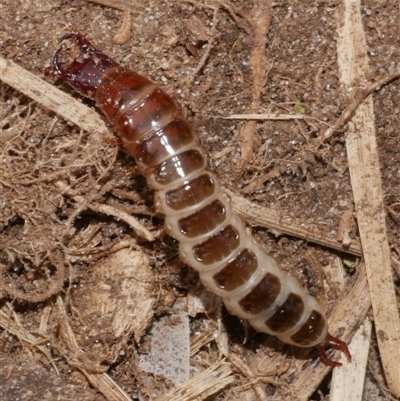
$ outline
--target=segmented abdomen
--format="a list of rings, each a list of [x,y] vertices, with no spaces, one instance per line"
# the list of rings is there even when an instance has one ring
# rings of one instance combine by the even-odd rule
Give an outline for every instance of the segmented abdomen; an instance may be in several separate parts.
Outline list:
[[[321,344],[327,338],[327,325],[325,316],[316,299],[307,294],[296,279],[284,273],[274,259],[264,253],[259,243],[246,233],[243,221],[233,213],[229,199],[221,190],[216,175],[207,168],[206,156],[197,139],[174,101],[147,79],[121,66],[109,69],[101,80],[96,93],[96,101],[111,122],[115,124],[119,134],[128,153],[133,156],[142,173],[147,179],[149,186],[155,190],[155,207],[166,216],[165,228],[168,233],[179,241],[179,253],[182,261],[198,271],[203,285],[212,292],[221,296],[229,312],[247,320],[256,330],[274,335],[286,343],[307,347]]]

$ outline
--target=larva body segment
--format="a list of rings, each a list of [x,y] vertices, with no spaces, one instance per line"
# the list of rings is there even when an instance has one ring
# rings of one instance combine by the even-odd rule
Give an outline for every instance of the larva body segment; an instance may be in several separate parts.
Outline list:
[[[61,40],[72,38],[85,56],[81,62],[75,59],[63,65],[58,60],[61,48],[55,53],[53,62],[59,76],[82,94],[95,100],[100,109],[115,126],[127,153],[133,156],[142,174],[146,177],[148,184],[155,192],[155,206],[165,217],[165,231],[179,241],[179,252],[181,260],[199,272],[200,279],[205,287],[222,298],[229,312],[247,320],[258,331],[275,335],[285,343],[303,347],[318,346],[324,363],[335,366],[340,364],[327,358],[321,345],[329,341],[338,344],[350,360],[347,345],[329,334],[325,314],[316,299],[307,294],[296,279],[284,273],[274,259],[265,254],[260,244],[252,237],[247,234],[242,220],[234,214],[228,197],[222,192],[216,175],[208,169],[206,155],[193,131],[186,122],[175,101],[144,77],[118,64],[96,49],[82,36],[74,33],[64,36]]]

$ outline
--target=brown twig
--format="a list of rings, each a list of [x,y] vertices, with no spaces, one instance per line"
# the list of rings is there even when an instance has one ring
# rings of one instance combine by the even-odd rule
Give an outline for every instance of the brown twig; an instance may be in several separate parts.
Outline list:
[[[232,192],[224,188],[224,190],[231,198],[234,211],[237,213],[249,223],[253,225],[257,225],[271,229],[298,238],[333,249],[341,251],[358,256],[362,255],[361,243],[354,239],[347,248],[335,239],[327,237],[327,235],[312,227],[308,227],[303,224],[293,222],[290,218],[291,222],[285,221],[286,217],[280,215],[275,211],[257,205],[240,196],[236,195]]]
[[[258,112],[260,107],[262,90],[265,83],[267,74],[265,49],[272,15],[272,0],[257,0],[252,8],[253,12],[252,16],[253,40],[253,45],[249,61],[251,68],[253,81],[252,96],[252,100],[249,113],[254,113]],[[245,123],[241,131],[240,136],[241,157],[236,166],[235,169],[238,174],[241,174],[245,168],[247,163],[253,158],[253,150],[256,139],[256,121],[250,120]]]
[[[329,138],[337,131],[349,122],[349,121],[359,107],[362,102],[371,94],[376,90],[382,86],[387,84],[396,79],[400,77],[400,70],[392,74],[390,74],[381,78],[377,81],[368,85],[365,87],[356,89],[351,102],[345,109],[339,118],[335,121],[334,125],[326,129],[317,140],[314,146],[316,150]]]

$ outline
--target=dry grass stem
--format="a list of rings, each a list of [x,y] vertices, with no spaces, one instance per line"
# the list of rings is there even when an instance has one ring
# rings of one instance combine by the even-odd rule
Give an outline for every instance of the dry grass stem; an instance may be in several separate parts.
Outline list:
[[[10,60],[7,60],[0,56],[0,77],[3,82],[11,86],[22,93],[31,98],[44,107],[56,113],[68,121],[73,123],[92,135],[99,136],[97,140],[102,141],[108,136],[110,136],[110,132],[103,120],[97,112],[83,105],[64,92],[59,90],[53,85],[49,84],[35,75]]]
[[[112,41],[116,44],[120,45],[125,43],[128,41],[131,34],[131,22],[132,20],[131,15],[131,11],[127,7],[124,11],[122,24],[120,28],[114,37]]]
[[[288,120],[292,119],[305,120],[311,118],[307,116],[302,114],[265,114],[259,113],[261,114],[233,114],[226,117],[222,117],[225,119],[240,120]]]
[[[349,347],[352,357],[352,364],[347,363],[340,369],[335,369],[333,373],[331,394],[330,395],[330,401],[362,401],[363,399],[364,386],[371,338],[372,325],[368,318],[366,318],[353,337]]]
[[[347,133],[346,142],[350,173],[363,252],[374,314],[375,328],[383,366],[388,386],[395,396],[400,397],[400,320],[392,274],[390,249],[386,233],[385,214],[383,203],[383,194],[375,133],[373,100],[370,96],[361,103],[355,112]],[[360,2],[356,1],[346,0],[338,16],[338,59],[343,83],[346,88],[356,87],[358,82],[365,80],[368,73],[368,52],[362,22]]]
[[[287,234],[297,238],[303,239],[309,242],[321,245],[325,247],[349,253],[358,256],[362,255],[361,245],[358,240],[353,239],[348,247],[342,245],[334,238],[331,239],[321,232],[313,227],[306,227],[302,224],[291,221],[291,219],[280,215],[275,211],[257,205],[240,196],[236,195],[225,187],[224,190],[231,198],[234,211],[237,213],[251,225],[257,225],[271,229],[281,233]]]
[[[254,113],[258,112],[261,104],[261,95],[267,76],[266,47],[272,12],[272,1],[268,0],[257,0],[253,6],[252,20],[253,40],[253,45],[249,61],[252,73],[252,103],[249,112]],[[256,142],[256,121],[250,120],[245,122],[240,133],[240,137],[241,157],[235,168],[238,174],[241,174],[252,159],[254,154],[254,145]]]
[[[102,5],[110,8],[114,8],[123,11],[129,9],[133,11],[143,10],[145,7],[140,3],[136,0],[85,0],[85,1]]]
[[[101,373],[97,374],[91,373],[85,370],[80,369],[81,371],[86,377],[92,386],[98,391],[102,393],[105,397],[107,401],[131,401],[132,399],[109,375],[105,373]]]
[[[209,397],[228,386],[229,384],[233,384],[235,380],[230,364],[223,361],[218,361],[198,375],[195,376],[181,385],[174,388],[174,389],[160,397],[157,398],[153,401],[200,401],[205,400]]]
[[[190,355],[192,356],[194,355],[204,346],[215,340],[215,336],[213,332],[211,331],[206,331],[196,336],[191,343],[190,350]]]
[[[83,205],[91,210],[111,216],[126,222],[139,236],[151,242],[154,241],[155,237],[153,233],[152,233],[147,229],[134,217],[130,214],[122,210],[119,210],[114,207],[105,204],[101,204],[93,202],[86,204],[85,198],[82,196],[74,194],[70,187],[63,182],[58,180],[54,182],[63,193],[72,197],[79,205]]]

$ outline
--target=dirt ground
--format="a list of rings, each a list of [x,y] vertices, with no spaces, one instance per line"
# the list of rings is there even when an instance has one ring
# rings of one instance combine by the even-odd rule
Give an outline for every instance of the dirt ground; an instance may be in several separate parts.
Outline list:
[[[316,350],[295,350],[264,334],[257,333],[233,316],[229,316],[218,300],[205,293],[198,281],[197,274],[179,261],[176,242],[163,233],[163,218],[153,209],[153,195],[143,178],[136,173],[134,161],[112,144],[112,130],[104,137],[88,133],[8,85],[1,83],[0,242],[0,322],[0,391],[11,401],[30,393],[32,399],[122,400],[126,393],[132,400],[156,400],[186,381],[175,377],[193,377],[220,362],[228,371],[226,384],[214,391],[185,398],[185,393],[164,399],[231,400],[300,400],[290,389],[301,369],[319,364]],[[1,7],[1,55],[80,101],[80,97],[46,71],[62,34],[76,28],[110,57],[150,78],[177,99],[209,155],[210,166],[217,171],[224,188],[264,209],[276,212],[286,223],[281,230],[248,218],[249,230],[281,264],[283,269],[298,278],[307,289],[324,303],[330,315],[356,280],[362,259],[346,150],[346,125],[326,140],[318,149],[314,146],[323,131],[332,126],[352,100],[341,86],[337,58],[337,13],[340,1],[300,1],[274,2],[269,11],[266,0],[218,2],[155,0],[132,3],[129,22],[120,9],[87,1],[3,0]],[[388,238],[394,264],[393,276],[398,302],[400,298],[400,220],[400,80],[396,79],[373,93],[374,111]],[[400,65],[400,11],[397,1],[364,1],[361,8],[368,49],[370,71],[366,85],[396,71]],[[178,376],[146,370],[145,356],[150,354],[156,337],[170,326],[180,327],[184,354],[190,346],[190,366],[183,362]],[[363,401],[392,399],[385,382],[373,330]],[[329,400],[331,375],[326,371],[315,386],[309,400]],[[232,114],[295,115],[299,118],[245,120],[221,118]],[[337,239],[343,226],[352,246],[345,249]],[[348,341],[358,327],[345,328],[343,338]],[[302,235],[291,231],[291,225],[306,229]],[[259,12],[265,17],[260,24],[253,23]],[[268,377],[250,376],[261,369]],[[135,216],[135,223],[128,221],[126,215]],[[93,103],[82,100],[84,106],[94,107]]]

